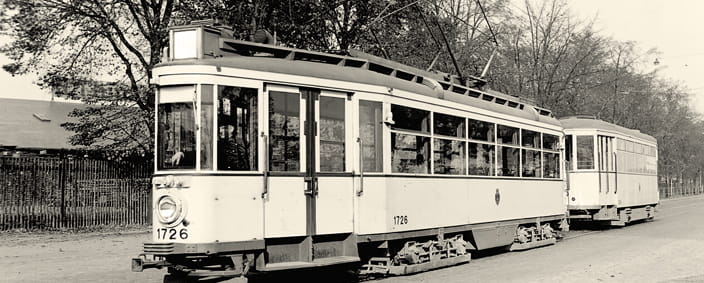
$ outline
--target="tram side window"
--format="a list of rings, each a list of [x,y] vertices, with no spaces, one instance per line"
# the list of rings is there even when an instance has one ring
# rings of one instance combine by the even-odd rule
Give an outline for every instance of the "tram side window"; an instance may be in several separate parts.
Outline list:
[[[559,153],[543,152],[543,178],[560,178],[560,170]]]
[[[195,116],[192,102],[185,102],[181,103],[163,103],[158,105],[158,163],[157,167],[159,170],[168,169],[195,169],[196,155],[195,126]]]
[[[559,136],[548,134],[542,134],[543,161],[542,166],[543,167],[542,178],[560,178],[560,154]],[[570,155],[572,151],[572,135],[565,136],[565,158],[568,163],[570,160]]]
[[[498,143],[517,145],[519,144],[519,130],[518,128],[501,125],[498,125],[497,134]]]
[[[391,135],[392,159],[392,172],[397,173],[429,173],[430,162],[428,161],[430,137],[426,137],[392,132]]]
[[[362,141],[363,151],[363,168],[364,172],[382,172],[383,168],[382,164],[383,160],[382,155],[382,138],[383,134],[382,113],[382,103],[378,102],[359,100],[359,118],[360,136]]]
[[[573,146],[573,142],[572,144],[573,138],[573,136],[571,135],[566,135],[565,138],[565,160],[569,163],[567,164],[571,163],[572,158]],[[567,170],[568,169],[569,170],[572,168],[568,166]]]
[[[320,131],[320,147],[319,151],[320,157],[320,172],[345,172],[345,99],[325,96],[320,96]]]
[[[498,163],[498,176],[519,176],[519,166],[520,162],[519,153],[519,149],[511,147],[503,146],[498,146],[498,155],[497,159]]]
[[[460,138],[465,138],[465,118],[458,117],[439,113],[434,113],[434,125],[433,130],[434,134]]]
[[[469,129],[469,138],[475,140],[491,142],[495,141],[494,140],[494,128],[495,124],[487,122],[477,120],[469,119],[468,121]]]
[[[495,149],[494,145],[485,144],[479,143],[475,143],[469,142],[469,175],[494,176],[495,174]]]
[[[392,105],[391,108],[395,123],[391,133],[391,152],[392,172],[397,173],[424,173],[426,174],[430,172],[430,146],[429,127],[430,115],[429,111],[412,108],[396,105]]]
[[[522,129],[521,132],[522,147],[540,148],[540,133],[534,131]]]
[[[435,138],[434,141],[434,173],[439,174],[460,175],[465,174],[465,159],[466,153],[464,141],[451,140]]]
[[[391,129],[406,130],[414,131],[424,133],[429,133],[430,129],[430,112],[425,110],[415,109],[417,108],[406,107],[398,105],[391,105],[391,109],[393,118],[395,122]]]
[[[270,158],[270,170],[275,171],[300,171],[300,97],[298,93],[289,93],[273,91],[269,93],[269,114]]]
[[[523,168],[522,175],[524,177],[540,177],[541,171],[541,156],[540,151],[522,149],[522,170]]]
[[[594,169],[594,140],[593,136],[576,136],[577,160],[577,169]]]
[[[434,113],[433,131],[436,136],[433,142],[434,173],[439,174],[462,175],[466,173],[465,165],[466,159],[466,144],[464,140],[465,124],[465,118],[438,113]],[[439,138],[440,135],[449,137],[447,138]]]
[[[258,130],[257,115],[257,89],[228,86],[218,86],[218,119],[217,166],[217,170],[242,171],[252,171],[257,170],[257,162],[258,158],[257,149],[257,134]]]
[[[542,147],[547,150],[555,150],[553,151],[559,150],[559,137],[555,135],[545,134],[543,134]]]

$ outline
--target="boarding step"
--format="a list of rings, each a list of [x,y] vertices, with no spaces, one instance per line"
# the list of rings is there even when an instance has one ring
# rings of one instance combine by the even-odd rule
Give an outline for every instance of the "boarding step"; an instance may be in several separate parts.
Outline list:
[[[509,247],[509,251],[518,251],[530,249],[549,245],[552,245],[556,243],[556,238],[550,238],[538,241],[533,241],[525,243],[514,243],[510,246]]]
[[[408,275],[425,271],[447,267],[470,262],[471,258],[471,254],[465,254],[452,257],[439,259],[417,264],[391,265],[390,259],[382,258],[373,258],[370,263],[363,266],[360,272],[361,275]]]
[[[259,271],[274,271],[291,269],[308,268],[319,267],[340,264],[352,263],[361,261],[359,257],[351,256],[339,256],[335,257],[329,257],[316,259],[311,262],[299,261],[282,262],[274,263],[269,263],[263,268],[258,268]]]

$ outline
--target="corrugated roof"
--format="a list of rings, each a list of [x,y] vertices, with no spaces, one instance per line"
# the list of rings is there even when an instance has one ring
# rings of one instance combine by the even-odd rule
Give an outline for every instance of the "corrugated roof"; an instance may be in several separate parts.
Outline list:
[[[649,135],[642,133],[637,130],[627,128],[614,124],[601,120],[589,117],[566,117],[559,120],[562,125],[564,129],[594,129],[614,132],[623,134],[631,136],[655,143],[658,141],[653,137]]]
[[[77,148],[68,142],[68,138],[74,133],[63,128],[60,124],[73,120],[67,116],[73,109],[86,106],[84,104],[50,101],[29,100],[0,98],[0,134],[0,146],[15,146],[19,148],[58,149],[70,149]]]

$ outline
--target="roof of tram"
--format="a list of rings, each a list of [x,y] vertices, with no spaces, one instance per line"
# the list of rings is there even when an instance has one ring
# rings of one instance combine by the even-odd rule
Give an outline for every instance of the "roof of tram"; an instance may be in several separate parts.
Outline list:
[[[566,130],[575,129],[593,129],[614,132],[652,142],[657,143],[656,138],[636,130],[627,128],[598,119],[592,116],[570,116],[568,117],[560,118],[560,122]]]
[[[196,49],[203,53],[194,55],[199,59],[169,59],[155,67],[186,65],[198,65],[215,66],[218,72],[223,68],[233,68],[333,80],[372,85],[403,90],[413,93],[455,102],[499,113],[559,126],[559,122],[549,110],[537,106],[529,100],[489,90],[478,90],[487,82],[479,78],[469,77],[463,80],[446,74],[425,71],[359,51],[350,50],[344,55],[292,48],[276,45],[237,40],[233,39],[226,29],[205,22],[171,28],[172,34],[202,29],[201,33],[192,33],[203,37],[196,41],[202,46]],[[174,41],[172,47],[179,48],[184,46]]]

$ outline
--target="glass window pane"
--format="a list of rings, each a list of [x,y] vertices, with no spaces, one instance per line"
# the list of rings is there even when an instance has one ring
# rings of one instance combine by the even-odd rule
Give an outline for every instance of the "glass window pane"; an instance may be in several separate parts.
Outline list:
[[[522,170],[523,168],[522,175],[524,177],[540,177],[541,171],[541,156],[540,151],[531,150],[527,150],[523,149],[522,152]]]
[[[559,150],[559,136],[548,134],[543,134],[542,147],[543,149],[552,150],[556,151]]]
[[[173,59],[196,58],[197,56],[197,47],[198,43],[197,34],[196,30],[187,30],[183,31],[174,31],[173,36]]]
[[[321,96],[319,103],[320,115],[319,119],[320,129],[320,134],[319,138],[320,144],[320,172],[341,172],[345,171],[345,99],[323,96]]]
[[[430,120],[429,117],[430,112],[428,111],[413,108],[396,105],[391,105],[391,110],[393,115],[393,119],[395,123],[392,127],[392,129],[397,129],[417,131],[427,133],[429,133]]]
[[[218,129],[217,152],[217,170],[244,171],[252,171],[257,170],[258,155],[257,136],[258,131],[257,114],[257,89],[236,87],[232,86],[218,86]]]
[[[201,110],[200,123],[201,147],[200,149],[201,153],[200,169],[212,169],[213,157],[213,110],[214,106],[213,99],[213,85],[204,85],[201,86]]]
[[[576,138],[577,146],[576,144],[577,150],[577,169],[594,169],[594,143],[593,136],[577,136]]]
[[[275,171],[300,171],[300,95],[297,93],[276,92],[272,91],[269,96],[269,108],[270,164],[270,170]]]
[[[434,128],[433,132],[436,134],[448,136],[458,137],[462,138],[465,137],[465,118],[458,117],[439,113],[434,113]]]
[[[526,147],[539,148],[540,144],[540,133],[534,131],[523,129],[521,129],[521,136],[522,146]]]
[[[465,141],[458,141],[439,139],[434,139],[434,173],[439,174],[461,175],[465,174]]]
[[[559,153],[554,153],[545,152],[543,155],[543,178],[560,178],[560,170]]]
[[[520,162],[519,155],[519,150],[518,148],[499,146],[497,154],[498,166],[497,176],[519,176],[519,166]]]
[[[157,167],[159,170],[168,169],[195,169],[196,155],[195,126],[195,114],[193,108],[193,102],[184,102],[182,103],[167,103],[158,105],[158,156]]]
[[[469,174],[471,175],[494,176],[495,166],[495,150],[493,145],[473,143],[469,142]]]
[[[364,172],[382,172],[383,168],[382,163],[382,110],[382,103],[369,101],[359,100],[359,120],[360,134],[363,146],[363,168]]]
[[[484,141],[493,142],[494,140],[494,124],[492,123],[476,120],[470,119],[468,120],[469,132],[469,138],[471,139]]]
[[[497,130],[497,138],[499,143],[508,144],[518,145],[519,144],[518,137],[519,132],[518,128],[501,125],[498,125]]]
[[[430,137],[425,137],[391,132],[391,150],[392,154],[391,158],[392,166],[392,172],[397,173],[430,173],[430,163],[428,159],[430,146]]]
[[[574,136],[570,135],[566,135],[565,138],[565,158],[567,162],[571,162],[573,149],[573,145],[572,141],[573,141],[572,137]],[[568,166],[568,170],[570,170],[572,168]]]

